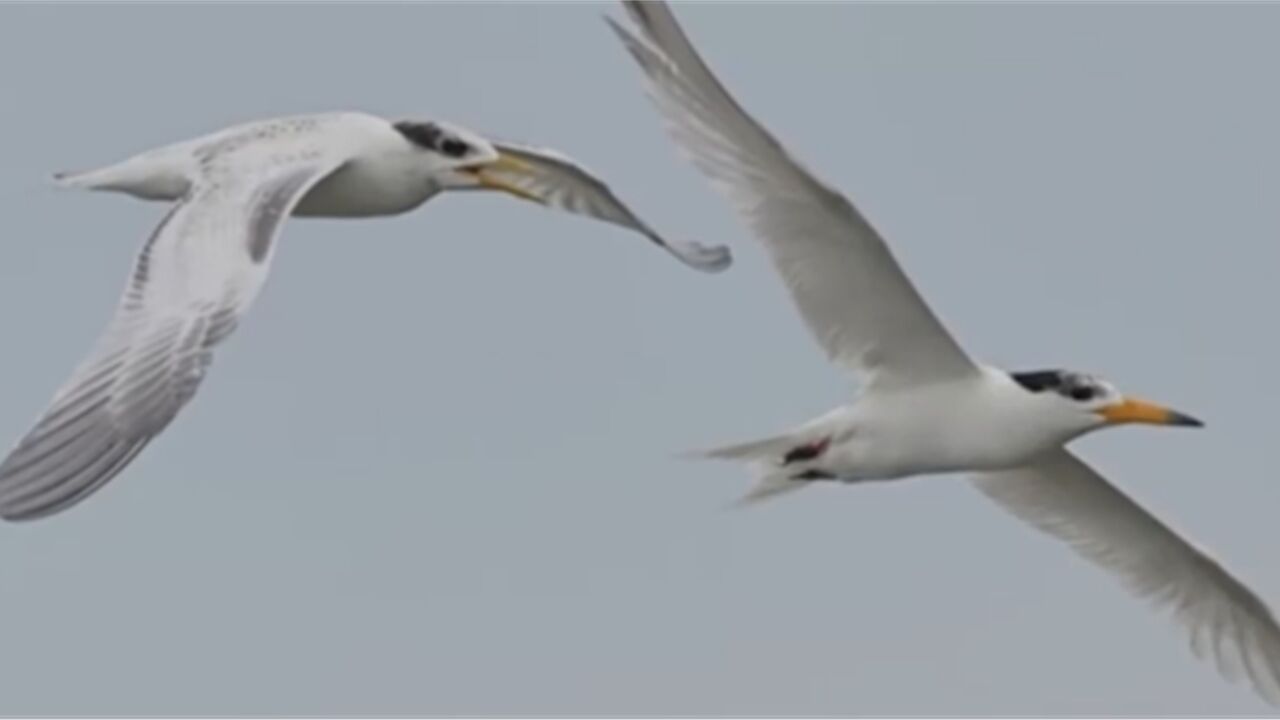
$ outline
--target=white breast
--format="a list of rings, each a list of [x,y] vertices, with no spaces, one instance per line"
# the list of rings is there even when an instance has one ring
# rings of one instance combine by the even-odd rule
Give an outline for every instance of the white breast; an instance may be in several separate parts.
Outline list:
[[[423,177],[422,171],[411,163],[411,154],[402,153],[381,155],[353,160],[316,185],[301,201],[294,212],[296,216],[361,217],[399,214],[414,209],[442,190],[438,185]]]

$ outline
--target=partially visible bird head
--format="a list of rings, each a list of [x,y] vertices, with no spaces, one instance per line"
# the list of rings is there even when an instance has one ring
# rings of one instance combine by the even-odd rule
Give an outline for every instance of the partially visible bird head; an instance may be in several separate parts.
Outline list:
[[[404,120],[394,123],[393,127],[418,151],[433,181],[443,189],[485,189],[502,191],[530,201],[543,202],[540,198],[512,182],[510,178],[530,173],[532,169],[523,161],[500,152],[487,140],[476,133],[459,126],[439,121]]]
[[[1080,433],[1113,425],[1135,423],[1177,426],[1200,427],[1204,424],[1195,418],[1156,404],[1123,394],[1112,384],[1089,374],[1064,370],[1042,370],[1010,373],[1011,378],[1026,391],[1036,397],[1044,412],[1060,419],[1062,424]]]

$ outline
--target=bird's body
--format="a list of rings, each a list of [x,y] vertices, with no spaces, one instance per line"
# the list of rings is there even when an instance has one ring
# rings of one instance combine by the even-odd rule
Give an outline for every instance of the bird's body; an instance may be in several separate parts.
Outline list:
[[[896,479],[929,474],[1007,470],[1031,461],[1091,429],[1084,423],[1062,423],[1052,410],[1053,401],[1026,391],[1006,370],[978,365],[974,375],[924,384],[866,388],[853,403],[839,407],[791,431],[769,438],[701,452],[708,457],[745,461],[753,465],[761,483],[746,498],[753,500],[804,487],[812,480],[829,480],[849,483]]]
[[[169,424],[195,393],[211,363],[214,348],[230,335],[264,284],[284,219],[293,214],[332,217],[362,217],[404,213],[445,189],[494,189],[635,230],[688,265],[707,272],[725,268],[730,260],[726,248],[667,242],[630,212],[599,179],[558,153],[488,140],[462,128],[434,121],[390,121],[365,113],[337,112],[252,122],[153,150],[99,170],[56,176],[62,186],[124,193],[173,205],[141,249],[117,311],[94,350],[56,394],[51,405],[0,465],[0,516],[10,520],[33,519],[63,510],[86,498],[120,471]]]
[[[932,384],[864,392],[852,405],[843,406],[804,426],[806,430],[793,442],[794,447],[826,445],[823,451],[808,459],[799,458],[785,464],[801,475],[810,470],[848,482],[974,470],[997,470],[1019,465],[1040,453],[1063,444],[1075,433],[1044,420],[1038,403],[1000,369],[984,368],[975,377]]]
[[[385,119],[361,113],[329,113],[317,115],[277,118],[241,124],[194,139],[149,151],[113,166],[61,179],[62,184],[90,189],[122,191],[145,200],[177,201],[189,190],[192,176],[200,173],[200,157],[219,157],[240,148],[275,146],[282,155],[288,154],[287,139],[311,137],[318,133],[345,137],[350,145],[350,157],[339,167],[321,179],[301,197],[292,213],[297,216],[355,218],[394,215],[413,210],[446,188],[427,164],[420,163],[406,143],[406,137]]]
[[[302,198],[294,212],[297,217],[365,217],[395,215],[413,210],[445,189],[431,177],[417,177],[411,168],[399,163],[392,156],[377,160],[357,160],[336,171],[316,185]]]
[[[1264,698],[1280,704],[1280,628],[1263,602],[1217,563],[1138,505],[1065,447],[1074,437],[1122,423],[1199,426],[1195,419],[1119,393],[1111,384],[1085,374],[1061,370],[1009,372],[975,362],[945,329],[898,264],[886,242],[851,202],[803,167],[774,136],[740,106],[701,59],[665,1],[623,1],[637,31],[609,22],[643,72],[647,89],[676,144],[727,198],[763,245],[804,321],[831,360],[863,380],[857,401],[777,436],[698,453],[747,463],[758,481],[743,500],[758,500],[825,481],[863,482],[945,472],[968,473],[980,491],[1024,521],[1067,542],[1080,554],[1116,574],[1136,593],[1169,608],[1190,633],[1196,653],[1211,658],[1228,678],[1243,674]]]

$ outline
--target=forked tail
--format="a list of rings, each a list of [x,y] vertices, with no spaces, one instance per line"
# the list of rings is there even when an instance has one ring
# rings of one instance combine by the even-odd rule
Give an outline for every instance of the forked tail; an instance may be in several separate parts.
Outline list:
[[[734,505],[739,507],[749,505],[806,487],[814,480],[831,478],[825,474],[812,468],[805,468],[804,464],[822,454],[830,443],[830,437],[811,438],[803,430],[757,440],[688,453],[686,457],[736,461],[747,465],[756,482]]]
[[[757,480],[748,491],[734,503],[734,507],[746,507],[811,485],[811,481],[806,479],[797,479],[789,472],[784,472],[777,468],[761,467],[752,471]]]

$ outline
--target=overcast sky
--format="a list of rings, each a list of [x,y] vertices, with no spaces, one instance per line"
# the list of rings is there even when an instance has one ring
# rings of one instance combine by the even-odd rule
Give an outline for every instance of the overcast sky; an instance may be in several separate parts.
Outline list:
[[[91,344],[113,309],[136,250],[165,209],[121,197],[53,191],[45,180],[52,171],[89,167],[248,119],[340,108],[447,120],[565,150],[601,174],[661,231],[734,246],[738,263],[722,276],[696,274],[627,232],[492,195],[440,198],[412,215],[369,221],[300,220],[288,223],[269,284],[237,334],[222,347],[198,398],[130,468],[85,504],[41,523],[0,527],[0,596],[8,619],[0,636],[0,712],[12,714],[1267,714],[1264,703],[1192,658],[1185,637],[1101,572],[994,508],[957,476],[810,490],[746,512],[725,509],[749,484],[740,468],[676,460],[678,451],[773,433],[844,402],[852,385],[811,342],[762,253],[719,196],[676,154],[640,91],[639,73],[600,20],[606,5],[189,6],[0,6],[0,219],[0,324],[7,350],[0,395],[0,442],[17,440]],[[975,356],[1016,370],[1067,365],[1207,419],[1203,432],[1129,428],[1085,438],[1076,447],[1127,491],[1222,560],[1274,605],[1280,604],[1280,479],[1275,471],[1280,243],[1279,5],[705,5],[676,7],[695,42],[739,99],[878,224],[928,299]]]

